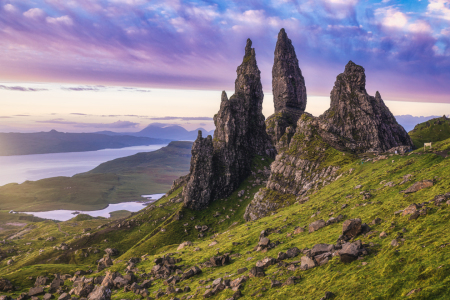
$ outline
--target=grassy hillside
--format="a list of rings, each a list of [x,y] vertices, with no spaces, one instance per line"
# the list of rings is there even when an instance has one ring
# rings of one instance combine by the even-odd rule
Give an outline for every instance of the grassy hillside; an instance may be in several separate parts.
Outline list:
[[[416,125],[414,129],[408,133],[409,134],[416,148],[423,148],[424,144],[425,143],[442,141],[446,139],[450,138],[450,119],[444,116],[439,118],[435,118],[420,124]]]
[[[264,276],[248,278],[241,286],[242,299],[320,299],[328,291],[336,295],[335,299],[426,299],[450,299],[450,237],[447,232],[450,209],[445,201],[437,206],[434,201],[436,196],[450,192],[449,154],[450,139],[435,144],[434,152],[419,149],[408,155],[391,155],[375,161],[369,158],[348,163],[342,167],[342,177],[309,196],[309,200],[301,204],[295,203],[297,197],[272,192],[273,201],[282,201],[285,205],[271,215],[253,222],[245,223],[242,216],[247,205],[256,191],[263,187],[261,170],[269,164],[269,160],[257,157],[254,162],[254,172],[232,196],[213,202],[208,209],[198,212],[185,209],[178,200],[181,189],[124,220],[113,221],[101,219],[55,223],[47,221],[29,225],[34,227],[19,240],[13,239],[0,246],[0,250],[6,256],[0,263],[0,274],[20,288],[8,294],[16,297],[31,288],[37,275],[47,275],[51,280],[56,272],[72,274],[78,270],[96,269],[96,261],[102,257],[106,248],[113,247],[119,250],[119,255],[114,257],[114,265],[107,269],[124,273],[127,259],[140,256],[143,260],[136,264],[138,284],[153,276],[152,283],[148,288],[149,296],[155,298],[155,292],[168,290],[168,284],[150,274],[155,264],[154,259],[171,253],[174,258],[181,259],[177,264],[183,272],[194,266],[201,267],[202,273],[175,284],[175,288],[190,287],[190,291],[178,293],[177,298],[203,299],[203,294],[211,287],[213,280],[220,278],[233,280],[248,274],[258,261],[266,257],[277,258],[278,253],[293,247],[307,250],[320,243],[335,244],[342,232],[343,220],[358,218],[370,226],[370,231],[355,238],[368,248],[368,254],[350,263],[342,263],[336,255],[325,264],[305,271],[298,268],[302,254],[267,267]],[[414,220],[397,212],[414,203],[423,203],[428,212]],[[279,244],[266,252],[256,250],[261,231],[270,229],[269,240]],[[217,268],[203,265],[210,257],[226,253],[231,255],[231,263]],[[308,234],[308,225],[319,219],[327,220],[341,214],[344,219]],[[400,193],[419,180],[432,180],[433,186],[408,194]],[[132,292],[114,288],[111,299],[136,299],[146,297]],[[235,293],[230,288],[213,295],[211,299],[229,299]],[[53,246],[66,242],[71,249],[65,251],[55,250]],[[177,251],[179,243],[188,240],[194,244]],[[207,225],[208,229],[200,237],[196,225]],[[87,278],[105,275],[107,270],[86,274]],[[272,280],[289,283],[281,287],[271,287]],[[88,235],[81,232],[87,227],[93,228]],[[297,227],[304,227],[307,231],[294,233]],[[70,290],[73,282],[65,281],[66,289]],[[172,299],[175,295],[163,295],[160,299]],[[47,236],[53,236],[57,239],[52,242],[46,241]],[[7,267],[6,260],[14,258],[14,263]],[[244,197],[237,196],[240,190],[245,190]],[[237,269],[248,268],[239,275]],[[371,223],[378,217],[382,222]],[[394,238],[399,245],[392,246]]]
[[[70,133],[58,132],[54,130],[48,132],[26,133],[0,133],[0,156],[37,154],[52,153],[72,152],[93,151],[103,149],[111,149],[135,146],[161,144],[167,144],[170,140],[164,139],[157,139],[145,137],[140,137],[123,135],[111,136],[103,134],[89,133]]]
[[[116,159],[102,164],[89,172],[76,175],[72,177],[57,177],[33,181],[28,181],[21,184],[10,184],[0,187],[0,209],[5,210],[28,211],[40,211],[61,209],[82,210],[95,210],[104,208],[110,203],[143,200],[140,195],[162,193],[170,189],[173,180],[189,172],[191,142],[171,142],[168,146],[152,152],[138,154],[128,157]]]

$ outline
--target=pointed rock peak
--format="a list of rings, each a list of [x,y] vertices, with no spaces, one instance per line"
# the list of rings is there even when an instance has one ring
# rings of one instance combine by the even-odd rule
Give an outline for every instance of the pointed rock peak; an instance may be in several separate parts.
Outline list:
[[[376,90],[375,99],[379,101],[382,100],[381,96],[378,90],[377,92]]]
[[[248,38],[247,41],[245,49],[245,57],[251,56],[252,54],[252,50],[251,45],[252,47],[252,40],[251,42],[250,38]]]
[[[279,33],[274,55],[274,63],[272,71],[272,84],[274,99],[275,113],[286,112],[290,115],[295,116],[292,123],[296,123],[297,119],[305,110],[307,100],[305,82],[298,64],[298,60],[293,46],[284,29],[281,29]]]
[[[222,101],[227,101],[228,99],[227,95],[225,91],[222,91],[221,100]]]
[[[197,139],[201,139],[202,137],[202,131],[200,130],[198,130],[198,135]]]
[[[365,70],[363,67],[356,64],[350,60],[345,67],[345,70],[343,74],[343,78],[352,89],[363,90],[365,90],[366,79],[365,74]]]

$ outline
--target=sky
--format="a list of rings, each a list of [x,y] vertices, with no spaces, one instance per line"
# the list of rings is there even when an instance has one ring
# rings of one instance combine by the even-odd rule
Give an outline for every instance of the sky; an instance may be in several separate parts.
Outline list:
[[[189,129],[200,127],[213,129],[212,117],[219,109],[221,89],[232,95],[237,66],[242,62],[246,38],[252,39],[265,93],[264,112],[267,118],[273,111],[271,88],[271,71],[277,34],[281,28],[285,29],[295,48],[306,84],[308,96],[307,110],[317,116],[329,107],[329,94],[337,75],[343,71],[349,59],[365,67],[368,93],[374,95],[377,90],[395,115],[421,116],[450,114],[450,0],[397,1],[393,0],[273,0],[253,1],[103,0],[0,0],[0,131],[32,131],[56,129],[61,131],[86,132],[105,130],[124,131],[137,131],[153,122],[181,125]]]

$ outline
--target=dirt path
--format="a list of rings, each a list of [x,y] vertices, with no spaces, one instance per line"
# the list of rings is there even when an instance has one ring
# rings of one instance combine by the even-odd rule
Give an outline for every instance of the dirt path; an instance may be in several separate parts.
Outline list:
[[[59,223],[57,225],[58,229],[62,234],[63,232],[66,236],[70,236],[69,235],[67,232],[62,231],[62,230]]]

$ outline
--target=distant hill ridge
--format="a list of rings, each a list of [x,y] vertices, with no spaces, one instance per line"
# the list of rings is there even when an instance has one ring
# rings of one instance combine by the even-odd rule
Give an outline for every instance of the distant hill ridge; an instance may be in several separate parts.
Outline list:
[[[112,136],[104,134],[94,133],[69,133],[59,132],[54,129],[49,132],[25,133],[0,133],[0,156],[23,155],[53,153],[73,152],[94,151],[104,149],[114,149],[134,146],[138,146],[160,144],[166,144],[170,142],[170,139],[160,139],[122,135]]]
[[[178,125],[173,125],[165,126],[159,123],[151,123],[145,128],[138,132],[125,132],[121,133],[109,131],[101,131],[95,133],[110,135],[114,136],[121,135],[126,135],[140,137],[159,138],[163,139],[178,140],[189,140],[193,141],[197,138],[198,132],[201,129],[203,136],[213,135],[214,130],[208,131],[203,128],[199,128],[195,130],[189,131],[182,127]]]

